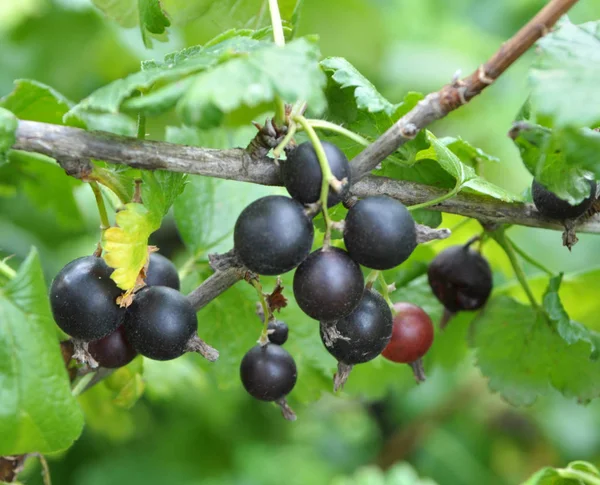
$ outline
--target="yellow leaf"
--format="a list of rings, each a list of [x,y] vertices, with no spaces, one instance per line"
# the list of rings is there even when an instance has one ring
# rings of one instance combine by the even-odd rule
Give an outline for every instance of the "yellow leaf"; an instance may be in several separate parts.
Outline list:
[[[119,288],[127,291],[134,288],[138,275],[148,260],[148,236],[160,227],[160,218],[146,209],[141,203],[130,203],[125,205],[125,209],[117,213],[116,217],[117,227],[111,227],[104,232],[103,241],[104,259],[108,265],[115,269],[111,276]]]

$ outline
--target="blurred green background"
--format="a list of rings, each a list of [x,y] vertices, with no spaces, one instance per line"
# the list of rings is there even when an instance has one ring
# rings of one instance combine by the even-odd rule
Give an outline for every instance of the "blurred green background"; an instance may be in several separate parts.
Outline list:
[[[49,459],[55,485],[240,484],[326,484],[371,463],[386,469],[399,461],[409,461],[419,473],[443,484],[517,484],[543,465],[560,466],[575,458],[600,463],[600,402],[582,406],[557,395],[541,400],[529,409],[514,409],[490,392],[469,354],[428,370],[428,381],[417,388],[405,370],[396,382],[383,383],[377,400],[360,395],[360,373],[349,394],[324,394],[312,403],[296,403],[297,423],[284,422],[276,408],[250,399],[238,384],[219,390],[206,367],[199,367],[195,355],[167,363],[145,362],[146,393],[131,411],[116,407],[100,385],[81,397],[88,424],[80,440],[69,451]],[[345,56],[392,101],[399,101],[407,90],[429,92],[448,82],[459,68],[465,74],[472,72],[545,3],[538,0],[304,0],[298,34],[318,33],[323,55]],[[153,50],[144,49],[138,29],[123,29],[103,17],[87,0],[0,0],[0,97],[10,92],[14,79],[31,78],[50,85],[75,102],[106,83],[138,70],[140,59],[161,59],[165,53],[204,42],[227,28],[264,26],[267,19],[259,0],[207,1],[162,0],[173,21],[168,43],[155,42]],[[57,172],[51,180],[25,165],[16,187],[0,170],[0,257],[14,255],[11,265],[23,260],[32,244],[39,249],[48,281],[69,260],[89,252],[97,240],[98,218],[91,191]],[[528,54],[515,64],[491,89],[432,128],[438,136],[459,135],[502,161],[482,167],[486,178],[517,193],[527,189],[531,179],[506,133],[527,94]],[[554,271],[576,272],[598,264],[600,238],[584,235],[571,254],[562,247],[557,232],[514,227],[511,237]],[[181,265],[188,259],[171,219],[153,237],[163,252]],[[600,2],[583,0],[569,14],[576,23],[600,18]],[[497,283],[511,284],[502,255],[489,249]],[[177,123],[170,116],[149,120],[150,138],[164,139],[165,126]],[[54,206],[64,188],[75,187],[75,207]],[[476,222],[464,226],[449,243],[462,242],[478,230]],[[30,462],[24,476],[27,484],[41,483],[38,465]],[[465,339],[466,323],[457,320],[451,338]],[[235,319],[236,306],[231,306],[227,324],[248,324]],[[277,189],[251,188],[251,199]],[[231,215],[213,223],[231,226],[236,214]],[[456,217],[446,217],[443,224],[449,228],[461,221]],[[447,243],[434,243],[435,252]],[[44,183],[46,191],[31,188]]]

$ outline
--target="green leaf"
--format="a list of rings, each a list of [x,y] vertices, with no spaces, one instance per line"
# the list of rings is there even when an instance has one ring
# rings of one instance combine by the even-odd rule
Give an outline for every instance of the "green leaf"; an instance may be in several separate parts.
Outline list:
[[[0,381],[2,385],[2,398],[0,402],[0,456],[21,454],[33,452],[50,453],[68,448],[81,433],[83,424],[82,414],[71,394],[69,381],[56,336],[56,329],[51,316],[44,279],[37,252],[32,250],[15,277],[5,287],[0,289]]]
[[[78,117],[84,112],[118,113],[123,102],[140,92],[146,93],[156,84],[160,84],[163,88],[144,97],[133,98],[128,109],[139,111],[157,112],[157,106],[164,110],[172,107],[179,97],[172,99],[165,105],[163,98],[162,89],[177,90],[178,84],[188,76],[210,68],[233,57],[246,53],[267,43],[253,38],[255,32],[247,30],[241,31],[232,30],[225,32],[205,45],[190,47],[167,55],[162,62],[148,61],[142,63],[142,70],[126,77],[115,81],[99,89],[83,100],[66,115],[66,121],[73,117]]]
[[[112,20],[118,23],[121,27],[128,28],[134,27],[139,22],[139,14],[137,6],[137,0],[122,0],[118,1],[110,0],[92,0],[92,3],[108,17]]]
[[[472,167],[477,167],[478,164],[485,162],[500,162],[498,158],[488,154],[482,150],[473,146],[467,141],[459,137],[444,137],[439,139],[439,142],[446,146],[464,163]]]
[[[182,173],[172,172],[159,170],[157,171],[142,171],[141,175],[142,181],[142,199],[146,208],[153,213],[164,217],[177,198],[183,191],[186,183],[187,175]]]
[[[254,108],[253,114],[272,109],[272,103],[277,96],[290,103],[302,100],[306,101],[314,113],[321,113],[325,107],[325,100],[322,90],[326,80],[319,66],[318,61],[320,54],[315,40],[310,38],[300,38],[289,43],[283,48],[272,45],[251,52],[246,56],[233,59],[197,76],[185,94],[178,103],[178,111],[185,123],[205,128],[220,125],[226,114],[244,108]],[[252,117],[242,117],[240,124],[251,121]]]
[[[6,162],[6,154],[14,144],[16,140],[15,134],[18,126],[18,121],[12,112],[5,110],[7,109],[0,108],[0,165]]]
[[[596,176],[600,176],[600,134],[586,128],[573,129],[569,128],[561,129],[552,129],[533,123],[525,122],[513,140],[520,152],[523,162],[536,179],[559,197],[573,204],[577,203],[589,196],[589,184],[584,177],[587,171],[593,172]]]
[[[331,483],[333,485],[436,485],[436,482],[428,478],[420,478],[418,474],[412,466],[408,463],[400,462],[385,472],[376,466],[367,466],[360,468],[351,476],[335,478]]]
[[[600,93],[598,89],[598,79],[600,79],[600,21],[591,22],[580,25],[575,25],[565,18],[556,29],[538,41],[537,46],[538,54],[529,75],[531,89],[531,101],[537,112],[552,118],[554,126],[592,127],[600,123]]]
[[[57,124],[62,124],[62,116],[71,109],[72,103],[62,95],[52,88],[44,84],[31,80],[21,79],[14,82],[15,86],[12,92],[0,100],[0,106],[13,112],[19,119],[43,122]]]
[[[580,485],[583,483],[593,483],[587,480],[596,477],[600,477],[600,473],[596,467],[592,464],[584,461],[576,461],[570,463],[565,469],[557,469],[549,467],[542,468],[521,485]]]
[[[143,358],[139,356],[127,365],[116,370],[104,381],[105,386],[115,392],[113,400],[115,405],[125,409],[129,409],[135,405],[144,392],[145,386],[142,379],[143,367]]]
[[[140,21],[140,27],[142,38],[146,47],[151,49],[152,45],[152,37],[148,34],[155,34],[159,35],[165,33],[166,27],[170,27],[170,21],[167,17],[161,6],[160,0],[138,0],[138,4]]]
[[[582,340],[570,344],[562,338],[552,321],[545,314],[501,295],[490,302],[473,323],[472,345],[477,349],[477,362],[483,374],[488,377],[491,389],[500,392],[504,398],[516,405],[531,404],[541,395],[545,395],[552,386],[567,397],[574,397],[584,402],[600,395],[600,364],[596,361],[590,360],[590,344]]]

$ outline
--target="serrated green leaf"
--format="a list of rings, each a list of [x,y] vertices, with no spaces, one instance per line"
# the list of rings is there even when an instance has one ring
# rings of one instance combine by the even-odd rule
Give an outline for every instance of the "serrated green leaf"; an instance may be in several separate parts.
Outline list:
[[[568,125],[577,127],[594,126],[600,122],[600,93],[598,89],[598,79],[600,79],[600,21],[586,23],[581,25],[574,25],[565,18],[558,27],[538,41],[537,46],[538,54],[529,75],[531,90],[531,101],[537,112],[552,118],[556,126]]]
[[[18,125],[18,121],[14,114],[4,108],[0,108],[0,165],[6,162],[6,155],[8,151],[14,144],[16,140],[16,132]]]
[[[62,95],[52,88],[46,85],[36,81],[24,79],[20,79],[13,82],[15,86],[12,92],[0,99],[0,106],[14,113],[19,119],[58,124],[62,124],[62,116],[71,109],[72,103]]]
[[[156,83],[169,87],[170,83],[176,84],[168,89],[177,89],[177,83],[182,82],[186,77],[210,68],[232,57],[243,54],[267,44],[252,37],[253,31],[238,31],[232,30],[222,34],[212,42],[207,43],[205,47],[199,46],[191,47],[166,55],[163,62],[149,61],[142,63],[142,70],[127,77],[113,82],[99,89],[83,100],[66,114],[66,119],[75,116],[80,116],[81,112],[118,113],[123,102],[140,92],[148,92]],[[137,104],[132,100],[132,105],[127,109],[143,111],[158,111],[154,104],[165,105],[161,94],[150,94],[151,102],[142,101],[136,98]],[[161,109],[167,109],[175,104],[176,98]]]
[[[142,199],[146,208],[151,212],[162,218],[166,214],[177,198],[183,192],[188,175],[181,173],[159,170],[157,171],[142,171],[141,177],[142,179]]]
[[[491,389],[499,392],[510,402],[517,405],[530,405],[541,395],[545,395],[552,386],[567,397],[574,397],[584,402],[600,395],[600,364],[596,361],[590,360],[590,347],[588,343],[580,340],[570,345],[565,341],[544,314],[507,297],[501,296],[491,300],[473,323],[473,338],[472,343],[477,350],[477,362],[483,374],[488,377]]]
[[[140,29],[144,45],[148,48],[152,47],[152,38],[163,40],[161,37],[156,37],[165,33],[167,27],[171,25],[170,21],[167,17],[161,6],[160,0],[138,0],[139,15],[140,23]]]
[[[320,55],[315,39],[301,38],[280,47],[272,45],[251,52],[246,56],[233,59],[201,74],[197,75],[194,82],[178,103],[178,111],[185,123],[206,128],[220,124],[226,113],[230,113],[243,107],[253,108],[272,109],[270,105],[278,96],[286,102],[291,103],[301,100],[306,101],[314,113],[321,113],[325,107],[325,100],[322,90],[326,80],[319,67],[318,60]]]
[[[566,468],[562,469],[556,469],[549,467],[543,468],[533,475],[521,485],[580,485],[583,483],[592,483],[585,479],[590,479],[600,476],[598,469],[590,463],[583,461],[570,462]],[[581,475],[577,472],[583,472]]]
[[[498,158],[488,154],[482,150],[473,146],[467,141],[459,137],[444,137],[439,139],[440,142],[446,146],[464,163],[472,167],[476,167],[479,163],[486,162],[500,162]]]
[[[116,215],[117,226],[107,229],[103,235],[102,246],[104,250],[103,258],[109,266],[115,269],[111,275],[118,287],[126,291],[130,290],[134,287],[139,274],[146,263],[148,258],[148,237],[160,227],[162,215],[148,210],[144,205],[137,203],[130,203],[125,205],[125,209],[120,211]]]
[[[80,409],[72,396],[69,381],[58,343],[47,297],[47,290],[37,252],[33,249],[12,280],[0,289],[0,381],[2,385],[2,397],[0,404],[0,456],[21,454],[33,452],[48,453],[68,448],[82,431],[83,419]]]

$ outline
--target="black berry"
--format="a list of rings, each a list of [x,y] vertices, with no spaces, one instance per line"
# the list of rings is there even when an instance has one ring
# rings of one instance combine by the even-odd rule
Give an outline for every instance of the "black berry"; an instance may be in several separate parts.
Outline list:
[[[270,342],[278,345],[282,345],[286,342],[288,338],[288,334],[289,330],[287,325],[285,322],[278,320],[270,321],[268,325],[268,330],[273,332],[268,334],[268,338]]]
[[[346,251],[335,247],[315,251],[299,266],[294,276],[293,287],[294,296],[301,309],[308,315],[317,320],[336,320],[350,314],[357,306],[363,294],[364,288],[364,278],[358,264],[351,259]]]
[[[268,196],[257,200],[245,208],[237,219],[234,231],[234,247],[241,261],[247,268],[256,273],[266,275],[277,275],[287,272],[299,265],[308,255],[312,246],[314,231],[312,223],[304,211],[304,207],[298,202],[290,198],[282,196]]]
[[[454,246],[446,249],[440,253],[436,257],[430,264],[428,270],[428,280],[434,294],[447,310],[453,313],[462,310],[475,310],[481,308],[486,302],[492,290],[492,273],[489,265],[485,258],[476,251],[471,249],[467,246]]]
[[[366,290],[357,308],[348,316],[335,322],[321,322],[320,329],[321,338],[328,351],[340,362],[351,365],[367,362],[378,356],[387,346],[391,338],[393,322],[391,311],[383,297],[374,291]]]
[[[61,270],[52,283],[50,290],[50,302],[53,315],[57,324],[62,330],[73,338],[88,341],[99,339],[114,331],[122,322],[126,310],[115,303],[117,298],[122,292],[109,277],[113,271],[100,257],[86,256],[75,260],[69,263]]]
[[[149,259],[149,263],[145,281],[147,286],[166,286],[178,290],[180,289],[180,282],[177,270],[174,264],[167,258],[157,253],[151,253]]]
[[[160,286],[145,287],[136,294],[133,303],[128,309],[125,319],[125,330],[127,339],[136,351],[146,357],[156,360],[169,360],[177,358],[186,352],[187,344],[197,331],[197,322],[196,313],[186,297],[178,291],[168,287]]]
[[[410,213],[403,204],[396,200],[386,196],[372,196],[360,200],[349,210],[345,220],[344,235],[345,244],[351,258],[360,264],[369,268],[381,270],[389,269],[399,265],[407,259],[416,247],[416,229],[414,221]]]
[[[322,173],[317,155],[311,142],[307,141],[299,145],[288,153],[287,159],[281,163],[281,173],[285,187],[293,198],[304,204],[313,203],[319,201],[322,181]],[[346,198],[350,185],[350,166],[344,153],[334,144],[324,141],[322,144],[328,160],[333,175],[340,181],[347,179],[341,191],[337,193],[330,188],[328,199],[328,206],[333,206]]]
[[[98,363],[101,367],[108,368],[117,368],[125,366],[134,359],[137,354],[126,338],[123,325],[114,331],[101,339],[93,341],[88,344],[88,350],[91,355]]]
[[[280,346],[272,343],[268,343],[264,346],[256,345],[247,352],[241,362],[240,371],[241,380],[248,393],[257,399],[265,401],[276,401],[286,396],[294,387],[297,377],[296,365],[291,355]]]
[[[596,182],[592,180],[586,179],[590,186],[590,195],[585,199],[576,205],[572,205],[568,202],[560,198],[548,190],[541,184],[534,179],[531,190],[534,203],[539,212],[548,217],[559,220],[569,219],[573,219],[578,217],[584,213],[591,207],[596,195]]]

